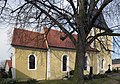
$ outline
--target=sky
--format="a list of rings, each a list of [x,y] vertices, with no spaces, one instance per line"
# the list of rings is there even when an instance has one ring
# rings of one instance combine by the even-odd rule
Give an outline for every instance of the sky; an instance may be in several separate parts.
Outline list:
[[[6,59],[10,59],[11,54],[10,50],[11,48],[11,44],[10,46],[11,43],[10,38],[10,34],[9,34],[11,31],[12,26],[9,24],[4,23],[0,23],[0,62],[6,60]],[[8,0],[9,5],[8,3],[7,6],[11,7],[11,9],[18,8],[16,7],[20,5],[19,4],[23,2],[25,0]],[[8,14],[9,14],[9,13],[8,12]],[[0,21],[1,21],[1,20],[0,19]]]
[[[0,26],[0,62],[5,60],[8,59],[9,59],[10,55],[10,47],[11,49],[9,38],[8,32],[8,28],[1,28]]]
[[[10,43],[11,43],[9,38],[10,36],[9,31],[11,27],[10,25],[2,24],[0,24],[0,62],[4,60],[9,59],[11,55],[11,51],[10,53],[11,46]],[[120,58],[119,54],[114,54],[113,52],[112,56],[113,54],[113,58]],[[7,0],[10,1],[10,2],[12,5],[14,1],[15,1],[17,0]],[[114,49],[117,51],[119,51],[120,49],[118,47]],[[11,6],[13,6],[13,8],[18,5],[20,4],[15,4]],[[23,1],[21,0],[20,0],[21,2]]]

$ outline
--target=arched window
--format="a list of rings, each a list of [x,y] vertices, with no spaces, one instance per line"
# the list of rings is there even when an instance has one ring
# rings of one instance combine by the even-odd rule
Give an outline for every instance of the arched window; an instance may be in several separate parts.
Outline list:
[[[62,59],[62,71],[67,71],[67,55],[64,55]]]
[[[102,59],[101,66],[102,70],[104,67],[104,59]]]
[[[34,55],[30,55],[29,58],[29,69],[35,69],[35,56]]]
[[[87,56],[85,56],[84,61],[84,70],[87,70],[87,58],[88,60]]]

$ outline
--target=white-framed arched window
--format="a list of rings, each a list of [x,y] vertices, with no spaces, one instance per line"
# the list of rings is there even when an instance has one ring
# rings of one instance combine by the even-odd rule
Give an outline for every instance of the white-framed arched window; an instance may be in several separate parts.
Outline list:
[[[61,66],[62,64],[61,70],[65,72],[68,72],[69,70],[69,56],[67,55],[63,55],[62,57],[62,61]]]
[[[85,56],[84,61],[84,70],[88,70],[87,69],[88,63],[87,65],[88,56]]]
[[[37,66],[36,68],[36,60],[37,60],[35,55],[32,54],[28,56],[28,70],[36,70]]]
[[[104,59],[102,59],[101,62],[101,68],[104,69]]]

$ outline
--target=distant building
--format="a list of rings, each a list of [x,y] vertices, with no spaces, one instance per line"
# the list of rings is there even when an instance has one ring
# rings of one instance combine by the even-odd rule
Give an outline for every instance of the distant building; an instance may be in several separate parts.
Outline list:
[[[112,62],[112,68],[117,70],[117,67],[120,71],[120,59],[113,59]]]

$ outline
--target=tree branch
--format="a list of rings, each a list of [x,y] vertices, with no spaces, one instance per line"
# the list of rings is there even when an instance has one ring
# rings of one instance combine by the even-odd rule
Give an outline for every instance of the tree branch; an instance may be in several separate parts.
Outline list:
[[[89,38],[93,38],[91,39],[87,42],[87,44],[91,44],[94,40],[101,36],[106,36],[104,35],[113,36],[120,36],[120,33],[116,33],[106,32],[102,32],[104,33],[99,33],[94,36],[91,36],[87,38],[88,41]]]
[[[69,2],[73,9],[75,15],[77,13],[76,10],[75,6],[73,2],[73,0],[66,0]]]
[[[41,11],[47,16],[54,22],[55,22],[56,25],[69,37],[75,46],[76,46],[76,39],[72,36],[73,35],[69,33],[60,23],[49,14],[48,13],[48,12],[41,8],[39,8],[41,7],[36,4],[31,2],[33,1],[31,1],[25,0],[29,3],[32,4]]]
[[[97,17],[101,14],[103,9],[111,2],[114,0],[104,0],[102,5],[101,5],[99,9],[96,10],[94,15],[91,21],[91,25],[92,24],[96,21]]]
[[[3,0],[5,1],[4,5],[1,10],[0,15],[1,15],[7,3],[7,0]]]
[[[20,10],[28,3],[26,3],[24,4],[18,8],[10,12],[13,13],[20,9]]]
[[[97,39],[102,47],[106,50],[104,51],[111,51],[111,50],[106,48],[104,44],[103,44],[101,40]],[[102,48],[101,49],[102,51]]]

